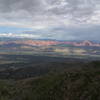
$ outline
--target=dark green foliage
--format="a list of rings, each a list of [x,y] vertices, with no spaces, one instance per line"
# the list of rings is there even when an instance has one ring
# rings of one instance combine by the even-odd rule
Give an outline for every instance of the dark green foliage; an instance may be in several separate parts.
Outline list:
[[[79,70],[80,69],[74,70],[75,69],[67,70],[67,68],[64,72],[64,70],[59,73],[59,71],[55,73],[54,72],[50,73],[47,74],[49,75],[41,76],[42,77],[29,78],[22,80],[18,80],[14,81],[10,80],[1,80],[0,83],[0,100],[100,100],[100,62],[96,62],[98,61],[94,62],[93,62],[83,65],[85,67],[83,67]],[[66,65],[65,63],[64,67]],[[63,66],[62,63],[61,65]]]

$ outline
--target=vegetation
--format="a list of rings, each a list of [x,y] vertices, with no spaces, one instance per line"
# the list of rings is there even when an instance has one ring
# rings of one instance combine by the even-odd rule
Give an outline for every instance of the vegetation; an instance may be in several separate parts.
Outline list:
[[[49,72],[44,75],[41,74],[40,76],[30,77],[25,78],[21,79],[13,80],[11,79],[0,80],[0,100],[100,100],[100,62],[98,61],[93,61],[95,62],[90,62],[83,64],[80,63],[80,65],[81,68],[77,67],[79,63],[76,63],[71,64],[71,66],[74,65],[75,67],[74,69],[73,66],[70,70],[69,67],[63,67],[64,66],[68,66],[68,63],[64,63],[58,64],[60,63],[56,63],[52,66],[60,66],[64,68],[61,70],[63,71],[55,71],[57,72],[51,71]],[[70,67],[70,64],[69,65]]]

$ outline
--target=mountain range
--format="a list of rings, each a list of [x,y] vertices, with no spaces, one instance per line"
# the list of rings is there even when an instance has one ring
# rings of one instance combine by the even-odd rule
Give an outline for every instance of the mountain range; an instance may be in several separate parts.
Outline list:
[[[15,40],[11,41],[0,41],[0,46],[3,45],[7,45],[14,44],[19,45],[17,44],[22,45],[36,46],[46,46],[59,45],[61,44],[75,46],[77,47],[84,46],[82,47],[87,46],[96,47],[100,47],[100,43],[96,43],[88,40],[78,42],[74,41],[64,41],[50,40]]]
[[[0,54],[16,54],[20,55],[19,54],[23,55],[26,54],[37,55],[41,56],[39,55],[45,56],[43,55],[48,56],[54,56],[52,57],[56,56],[69,57],[67,56],[75,57],[80,56],[78,57],[82,56],[81,57],[85,56],[85,57],[89,56],[98,57],[100,56],[100,43],[89,41],[88,40],[82,41],[66,41],[50,40],[38,40],[22,39],[15,39],[11,40],[5,40],[7,41],[1,40],[0,43]]]

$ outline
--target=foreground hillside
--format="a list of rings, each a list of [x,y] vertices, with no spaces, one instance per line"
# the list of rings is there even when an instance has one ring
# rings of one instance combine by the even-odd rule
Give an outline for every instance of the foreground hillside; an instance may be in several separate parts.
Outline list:
[[[79,69],[77,66],[76,69],[73,69],[67,70],[67,68],[65,68],[66,70],[63,69],[63,71],[54,73],[54,72],[49,73],[43,76],[33,77],[24,79],[16,80],[1,80],[0,83],[0,100],[100,100],[100,62],[94,61],[96,62],[92,62],[83,64],[83,65],[84,66]],[[65,63],[64,66],[68,66],[69,65]],[[60,65],[63,67],[63,64]],[[78,65],[73,64],[76,66]],[[56,63],[55,66],[57,65]]]

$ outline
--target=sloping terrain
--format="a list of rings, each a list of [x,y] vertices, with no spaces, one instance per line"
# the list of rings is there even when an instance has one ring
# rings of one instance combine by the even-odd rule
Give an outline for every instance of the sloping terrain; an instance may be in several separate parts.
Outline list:
[[[66,67],[63,71],[59,72],[55,72],[49,73],[48,74],[44,76],[34,77],[18,80],[1,80],[0,83],[0,100],[99,100],[100,98],[100,62],[98,61],[94,61],[96,62],[92,62],[84,64],[82,68],[80,64],[80,69],[76,67],[74,70],[73,68],[69,70]],[[59,66],[69,66],[66,63],[63,65],[63,64]],[[75,66],[77,66],[77,64],[74,63]],[[55,67],[57,64],[56,62]],[[70,63],[69,65],[70,66]]]

